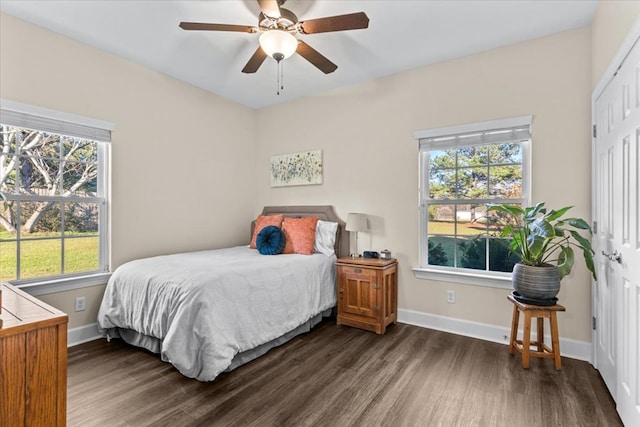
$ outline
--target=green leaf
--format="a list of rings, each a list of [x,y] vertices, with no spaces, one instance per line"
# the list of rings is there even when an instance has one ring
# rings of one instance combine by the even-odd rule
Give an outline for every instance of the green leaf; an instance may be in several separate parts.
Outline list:
[[[557,265],[559,270],[560,276],[562,278],[569,274],[574,264],[574,251],[570,246],[566,246],[561,249],[558,259]]]
[[[524,221],[528,223],[529,222],[533,221],[539,213],[543,213],[542,214],[546,213],[546,209],[544,206],[544,202],[540,202],[534,207],[528,207],[524,209]]]
[[[595,254],[595,253],[592,248],[591,244],[589,240],[585,238],[576,231],[574,230],[570,230],[570,232],[573,237],[580,245],[583,250],[587,251],[591,254]]]
[[[502,238],[509,236],[513,233],[514,230],[512,226],[510,225],[505,225],[500,235],[501,239]]]
[[[554,226],[554,233],[556,237],[565,237],[565,229],[561,227],[562,223],[556,223]]]
[[[488,207],[488,211],[496,210],[503,213],[517,217],[524,213],[523,209],[519,206],[512,205],[494,204],[490,204]]]
[[[546,215],[545,219],[550,222],[555,220],[563,216],[567,211],[573,207],[574,206],[567,206],[569,207],[565,207],[558,210],[553,210],[547,215]]]
[[[597,275],[595,269],[594,261],[591,253],[585,250],[583,250],[583,254],[585,261],[587,267],[592,274],[593,279],[597,282]]]
[[[557,236],[554,227],[547,221],[542,218],[538,218],[529,225],[531,233],[547,238]]]
[[[540,263],[544,255],[545,239],[539,235],[532,235],[534,234],[528,236],[527,240],[527,244],[529,249],[529,260],[535,265]]]
[[[511,249],[516,252],[521,253],[522,241],[522,236],[519,234],[514,234],[511,241],[510,246]]]
[[[591,235],[592,231],[590,226],[587,222],[582,219],[578,218],[570,218],[565,220],[567,222],[572,226],[576,228],[587,230],[588,230]]]

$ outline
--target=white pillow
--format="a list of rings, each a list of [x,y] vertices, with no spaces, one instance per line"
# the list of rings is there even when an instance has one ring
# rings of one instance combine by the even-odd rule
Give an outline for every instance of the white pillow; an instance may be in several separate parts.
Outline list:
[[[334,253],[334,247],[338,225],[337,222],[318,220],[316,227],[314,247],[314,252],[323,254],[327,256],[332,256]]]

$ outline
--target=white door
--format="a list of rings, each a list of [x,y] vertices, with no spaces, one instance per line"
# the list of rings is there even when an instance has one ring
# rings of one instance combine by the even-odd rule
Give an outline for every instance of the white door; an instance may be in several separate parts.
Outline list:
[[[596,265],[598,277],[595,287],[594,304],[596,321],[595,342],[595,363],[616,402],[622,421],[628,426],[640,426],[640,205],[640,43],[636,43],[615,76],[596,100],[595,115],[597,133],[594,152],[595,193],[594,218],[596,229],[593,241],[596,252]]]

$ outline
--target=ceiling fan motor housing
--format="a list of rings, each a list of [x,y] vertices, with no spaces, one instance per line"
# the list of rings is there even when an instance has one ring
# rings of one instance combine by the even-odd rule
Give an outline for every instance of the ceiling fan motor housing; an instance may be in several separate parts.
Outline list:
[[[262,12],[259,14],[258,25],[260,29],[266,31],[274,29],[279,29],[287,31],[297,32],[296,25],[299,22],[297,16],[292,12],[284,8],[280,9],[281,14],[281,18],[272,18],[267,16]]]

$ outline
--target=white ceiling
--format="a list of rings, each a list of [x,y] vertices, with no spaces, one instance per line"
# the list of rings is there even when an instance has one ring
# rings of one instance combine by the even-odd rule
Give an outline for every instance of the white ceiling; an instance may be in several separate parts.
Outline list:
[[[297,36],[338,65],[337,72],[325,75],[297,54],[284,61],[284,92],[276,96],[276,62],[268,57],[256,74],[245,74],[240,72],[258,45],[258,34],[227,32],[184,31],[178,27],[180,21],[206,22],[257,26],[258,5],[255,0],[195,0],[191,1],[111,0],[50,0],[46,1],[0,0],[0,11],[130,60],[252,108],[258,108],[419,67],[590,24],[597,7],[597,0],[355,0],[288,0],[284,7],[294,12],[301,21],[310,19],[363,11],[370,17],[369,29]]]

